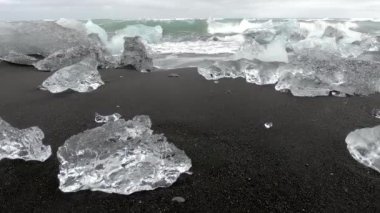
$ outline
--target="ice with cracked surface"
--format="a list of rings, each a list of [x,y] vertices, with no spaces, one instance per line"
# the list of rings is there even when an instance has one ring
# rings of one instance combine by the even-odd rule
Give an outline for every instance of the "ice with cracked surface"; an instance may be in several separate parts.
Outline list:
[[[122,116],[118,113],[115,113],[111,115],[105,116],[100,115],[99,113],[95,113],[95,122],[98,123],[104,123],[111,122],[119,120]]]
[[[42,141],[44,137],[42,130],[37,127],[32,127],[25,129],[18,129],[12,126],[5,121],[0,117],[0,160],[5,158],[12,159],[22,159],[28,161],[40,161],[42,162],[49,158],[51,154],[51,147],[48,145],[43,145]]]
[[[63,68],[57,71],[42,83],[42,88],[46,89],[52,93],[60,93],[70,89],[82,93],[86,92],[90,92],[105,84],[104,83],[97,69],[98,64],[96,60],[92,58],[87,58],[76,64]]]
[[[75,192],[81,190],[103,191],[109,193],[130,194],[138,191],[153,190],[160,187],[168,187],[174,183],[181,174],[187,172],[191,167],[191,161],[183,151],[179,149],[173,144],[169,143],[163,134],[153,134],[151,119],[146,115],[135,116],[132,120],[126,121],[122,119],[112,122],[107,122],[102,126],[88,130],[73,136],[67,140],[64,145],[59,148],[57,154],[60,164],[60,171],[58,175],[60,183],[59,188],[64,192]]]
[[[375,170],[380,172],[380,125],[372,128],[365,128],[356,130],[348,134],[346,138],[347,147],[349,151],[353,158],[362,164]]]

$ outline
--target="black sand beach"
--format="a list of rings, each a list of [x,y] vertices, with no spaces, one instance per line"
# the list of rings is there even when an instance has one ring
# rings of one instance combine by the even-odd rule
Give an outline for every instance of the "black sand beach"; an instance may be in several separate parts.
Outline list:
[[[272,86],[259,86],[248,84],[242,79],[222,79],[218,84],[204,79],[193,69],[148,73],[140,73],[121,69],[100,71],[106,86],[86,95],[72,92],[55,95],[36,89],[51,73],[36,72],[30,67],[10,65],[2,62],[0,66],[0,117],[19,129],[38,125],[45,133],[44,143],[52,145],[53,155],[45,163],[16,160],[0,160],[0,212],[258,212],[380,212],[380,174],[359,164],[351,157],[346,148],[345,138],[349,132],[357,128],[370,127],[380,124],[379,120],[369,114],[373,108],[380,108],[380,96],[340,98],[331,97],[311,98],[299,98],[275,91]],[[137,193],[128,196],[87,191],[66,194],[59,191],[57,175],[59,166],[55,153],[68,137],[98,125],[93,121],[95,112],[102,114],[120,113],[124,118],[129,119],[136,115],[145,114],[151,117],[155,132],[164,133],[171,142],[184,151],[193,160],[192,175],[183,175],[172,187]],[[186,203],[175,203],[170,200],[176,196],[185,197]],[[274,128],[266,130],[263,126],[265,122],[274,122]],[[178,73],[180,78],[168,78],[169,73]]]

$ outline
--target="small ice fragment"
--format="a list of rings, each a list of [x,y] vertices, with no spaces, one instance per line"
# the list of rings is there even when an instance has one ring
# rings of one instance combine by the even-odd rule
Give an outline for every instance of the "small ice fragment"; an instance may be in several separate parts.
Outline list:
[[[173,74],[169,74],[168,77],[175,78],[177,78],[181,76],[179,74],[171,73]]]
[[[268,122],[264,124],[265,128],[268,129],[272,128],[273,127],[273,123],[272,122]]]
[[[341,98],[346,97],[348,96],[344,93],[342,93],[337,91],[333,91],[332,90],[331,95],[337,97],[343,97]]]
[[[185,198],[178,196],[177,197],[173,197],[172,200],[172,202],[175,202],[182,203],[186,201]]]
[[[36,127],[32,127],[25,129],[18,129],[13,127],[9,124],[0,118],[0,160],[4,158],[13,159],[21,159],[29,161],[33,160],[42,162],[49,158],[51,154],[51,148],[48,144],[47,146],[43,145],[42,141],[44,137],[44,134],[40,128]]]
[[[120,108],[120,106],[118,105],[115,106],[118,108]]]
[[[182,173],[186,173],[191,167],[191,161],[183,151],[179,149],[173,144],[168,142],[166,138],[163,134],[154,134],[151,128],[152,124],[148,116],[141,115],[127,121],[121,119],[114,122],[108,122],[101,126],[80,133],[71,137],[58,149],[57,156],[60,163],[60,170],[58,177],[60,184],[59,188],[64,192],[74,192],[82,190],[102,191],[108,193],[116,193],[128,195],[135,192],[140,191],[153,190],[160,187],[168,187],[172,185]]]
[[[218,84],[220,82],[216,80],[216,81],[213,82],[216,84]]]
[[[380,119],[380,109],[373,109],[372,112],[372,116],[376,117],[374,118]]]
[[[360,163],[377,171],[380,172],[380,125],[372,128],[365,128],[356,130],[348,134],[346,138],[347,147],[352,157]]]
[[[113,115],[103,116],[97,113],[95,113],[95,122],[98,123],[102,123],[113,122],[119,120],[122,116],[120,114],[116,113],[112,114]]]

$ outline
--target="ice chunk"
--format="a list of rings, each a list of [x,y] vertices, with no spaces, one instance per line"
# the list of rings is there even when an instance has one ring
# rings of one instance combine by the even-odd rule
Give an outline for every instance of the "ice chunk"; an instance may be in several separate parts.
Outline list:
[[[95,122],[98,123],[102,123],[113,122],[118,120],[122,117],[119,113],[115,113],[111,115],[105,116],[103,116],[97,113],[95,113]]]
[[[289,72],[289,73],[284,74],[280,79],[278,83],[276,84],[275,89],[279,91],[283,91],[290,90],[293,96],[305,96],[309,97],[324,96],[328,96],[330,93],[329,85],[323,82],[317,77],[313,75],[305,75],[301,73],[293,73]]]
[[[235,59],[239,59],[243,58],[251,60],[254,59],[258,59],[265,62],[281,62],[288,63],[288,54],[286,50],[286,42],[284,37],[278,37],[270,43],[265,45],[261,45],[254,40],[250,39],[246,39],[248,40],[242,44],[241,48],[237,52],[235,58]]]
[[[26,55],[40,55],[46,57],[51,54],[60,50],[63,50],[80,45],[89,45],[87,35],[81,32],[61,26],[54,22],[48,21],[29,21],[25,22],[0,22],[0,57],[7,55],[12,51]]]
[[[79,62],[90,55],[91,55],[90,49],[80,45],[80,46],[70,48],[66,50],[60,50],[56,52],[55,52],[44,59],[39,61],[33,65],[39,70],[46,71],[55,71],[71,65],[75,64]]]
[[[238,77],[244,78],[245,76],[244,72],[245,66],[244,62],[242,64],[240,60],[238,61],[206,61],[202,64],[199,65],[198,70],[199,74],[200,74],[208,80],[218,80],[222,78],[240,78]]]
[[[348,134],[346,138],[347,147],[349,151],[353,158],[362,164],[375,170],[380,172],[380,125],[372,128],[365,128],[356,130]]]
[[[120,55],[123,51],[123,45],[125,42],[124,37],[140,37],[145,41],[151,43],[156,43],[161,40],[162,36],[163,30],[161,26],[158,26],[152,27],[139,24],[138,25],[134,25],[128,26],[122,30],[116,31],[115,35],[113,36],[107,46],[108,46],[109,50],[114,54]]]
[[[269,129],[273,127],[273,123],[272,122],[268,122],[264,124],[264,127],[267,129]]]
[[[97,89],[99,87],[104,84],[99,73],[97,69],[98,64],[96,60],[92,58],[87,58],[76,64],[63,68],[57,71],[42,83],[42,87],[46,89],[52,93],[58,93],[63,92],[69,89],[79,92],[90,92]]]
[[[292,58],[291,63],[280,68],[279,72],[281,77],[276,87],[277,90],[290,90],[294,96],[307,96],[311,97],[320,96],[328,96],[332,90],[333,91],[350,95],[369,95],[380,91],[379,82],[380,84],[380,73],[376,70],[380,70],[380,64],[367,61],[354,60],[341,58],[333,55],[324,54],[324,56],[319,56],[318,51],[314,51],[308,55],[299,56]]]
[[[40,60],[34,57],[19,53],[12,51],[9,54],[3,57],[0,57],[0,60],[6,61],[10,63],[25,65],[33,65],[33,63],[38,62],[36,61]]]
[[[130,194],[138,191],[151,190],[161,187],[167,187],[173,184],[181,174],[187,172],[191,167],[191,161],[184,152],[168,142],[165,136],[161,134],[153,134],[151,127],[152,123],[148,116],[141,115],[135,117],[131,120],[127,121],[121,119],[114,122],[109,122],[99,127],[85,131],[66,140],[65,144],[59,148],[57,154],[60,164],[60,171],[58,175],[60,183],[59,188],[64,192],[75,192],[81,190],[103,191],[109,193]]]
[[[18,129],[13,127],[1,118],[0,119],[0,160],[5,158],[12,159],[22,159],[28,161],[34,160],[37,161],[44,161],[49,158],[51,154],[51,150],[50,146],[43,145],[42,141],[44,137],[42,130],[37,127],[32,127],[25,129]]]
[[[102,68],[117,67],[117,62],[112,62],[114,60],[110,54],[105,48],[101,42],[99,37],[95,34],[90,34],[89,37],[90,41],[90,45],[84,46],[86,45],[79,45],[75,47],[70,48],[57,51],[42,60],[41,60],[33,65],[39,70],[46,71],[55,71],[63,68],[77,63],[81,61],[86,58],[91,57],[96,59]]]
[[[121,57],[120,65],[123,66],[131,66],[135,68],[136,70],[141,71],[153,71],[153,63],[152,58],[149,57],[146,49],[144,45],[139,37],[125,37],[124,50],[124,51]]]

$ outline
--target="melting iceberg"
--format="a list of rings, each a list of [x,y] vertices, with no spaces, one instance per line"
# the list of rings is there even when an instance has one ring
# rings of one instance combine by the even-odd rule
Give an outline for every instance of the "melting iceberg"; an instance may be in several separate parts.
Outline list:
[[[105,48],[101,43],[100,38],[95,34],[90,34],[89,36],[90,46],[78,45],[79,46],[69,48],[64,50],[60,50],[51,54],[45,58],[33,64],[35,68],[39,70],[46,71],[55,71],[63,68],[77,63],[85,59],[90,57],[96,59],[100,67],[105,68],[116,67],[118,66],[116,61]]]
[[[98,123],[102,123],[113,122],[118,120],[122,117],[119,113],[115,113],[111,115],[105,116],[103,116],[97,113],[95,113],[95,122]]]
[[[57,71],[42,83],[42,88],[47,90],[53,93],[60,93],[70,89],[82,93],[86,92],[90,92],[105,84],[104,83],[97,69],[98,64],[96,60],[92,58],[86,58],[78,63],[61,69]]]
[[[167,187],[173,184],[181,174],[187,172],[191,167],[191,161],[184,152],[168,142],[165,136],[161,134],[153,134],[151,127],[152,123],[148,116],[141,115],[127,121],[121,119],[113,122],[109,122],[99,127],[85,131],[66,140],[65,144],[59,148],[57,154],[60,164],[60,171],[58,175],[60,183],[59,188],[64,192],[75,192],[81,190],[86,190],[101,191],[109,193],[130,194],[138,191],[151,190],[161,187]]]
[[[9,124],[0,118],[0,160],[5,158],[12,159],[22,159],[28,161],[44,161],[49,158],[51,154],[51,150],[50,146],[43,145],[42,141],[44,137],[42,130],[37,127],[32,127],[25,129],[21,130],[13,127]]]
[[[349,151],[353,158],[362,164],[375,170],[380,172],[380,126],[375,126],[377,127],[360,129],[350,132],[346,138],[347,147]]]

